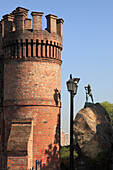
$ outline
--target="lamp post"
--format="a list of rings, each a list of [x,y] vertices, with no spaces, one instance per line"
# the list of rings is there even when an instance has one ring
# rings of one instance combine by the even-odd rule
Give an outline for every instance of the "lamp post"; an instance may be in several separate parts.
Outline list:
[[[74,170],[74,166],[73,155],[73,101],[74,95],[78,94],[77,93],[78,86],[77,83],[79,82],[80,78],[73,78],[72,80],[72,74],[70,74],[70,79],[66,82],[68,91],[70,92],[70,170]]]

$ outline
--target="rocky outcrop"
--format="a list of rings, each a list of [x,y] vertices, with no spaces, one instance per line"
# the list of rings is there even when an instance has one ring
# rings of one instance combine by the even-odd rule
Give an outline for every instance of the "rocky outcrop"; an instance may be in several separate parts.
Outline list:
[[[108,114],[104,108],[98,103],[95,104],[87,103],[84,108],[79,111],[76,116],[74,122],[74,134],[77,142],[81,150],[82,154],[83,154],[88,157],[93,158],[94,158],[101,152],[111,150],[111,149],[113,146],[113,130],[112,128],[110,119]]]

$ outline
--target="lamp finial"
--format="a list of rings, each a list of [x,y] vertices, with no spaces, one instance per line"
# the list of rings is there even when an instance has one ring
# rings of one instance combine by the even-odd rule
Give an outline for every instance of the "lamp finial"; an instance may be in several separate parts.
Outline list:
[[[72,74],[70,74],[70,79],[72,79]]]

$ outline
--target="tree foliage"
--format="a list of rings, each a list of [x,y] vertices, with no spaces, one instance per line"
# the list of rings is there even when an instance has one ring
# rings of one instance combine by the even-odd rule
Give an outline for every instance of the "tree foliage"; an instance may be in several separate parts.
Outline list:
[[[106,110],[108,113],[110,117],[112,124],[113,126],[113,103],[110,103],[106,101],[101,103],[100,103]]]

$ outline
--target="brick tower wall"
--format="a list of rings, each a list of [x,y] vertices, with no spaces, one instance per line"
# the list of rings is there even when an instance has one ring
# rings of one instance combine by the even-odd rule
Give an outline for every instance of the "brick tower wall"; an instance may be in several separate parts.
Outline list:
[[[3,21],[1,21],[0,26],[0,154],[1,155],[2,155],[4,147],[4,139],[3,141],[4,137],[4,131],[3,133],[4,128],[4,124],[3,113],[3,81],[4,77],[3,79],[4,73],[4,64],[3,55],[2,40],[2,35],[3,25],[2,27]],[[1,156],[0,156],[0,168],[1,168],[2,161]]]
[[[59,122],[60,118],[60,103],[58,95],[55,91],[60,92],[61,88],[61,61],[62,39],[62,29],[63,19],[57,19],[57,16],[50,14],[46,16],[47,22],[47,26],[46,30],[42,30],[42,12],[32,12],[33,27],[31,30],[31,19],[27,18],[28,9],[23,8],[19,7],[10,14],[3,16],[3,20],[1,22],[1,46],[0,57],[3,58],[2,64],[4,65],[3,70],[3,77],[4,81],[0,87],[3,86],[3,108],[3,115],[1,120],[3,123],[1,129],[4,129],[5,133],[1,138],[4,143],[6,150],[3,151],[1,158],[2,163],[1,165],[4,169],[9,167],[11,170],[16,169],[28,169],[35,168],[40,169],[40,166],[35,162],[42,161],[42,165],[43,169],[51,169],[55,168],[58,169],[60,164],[59,155],[59,130],[60,126]],[[55,95],[57,96],[55,99]]]

